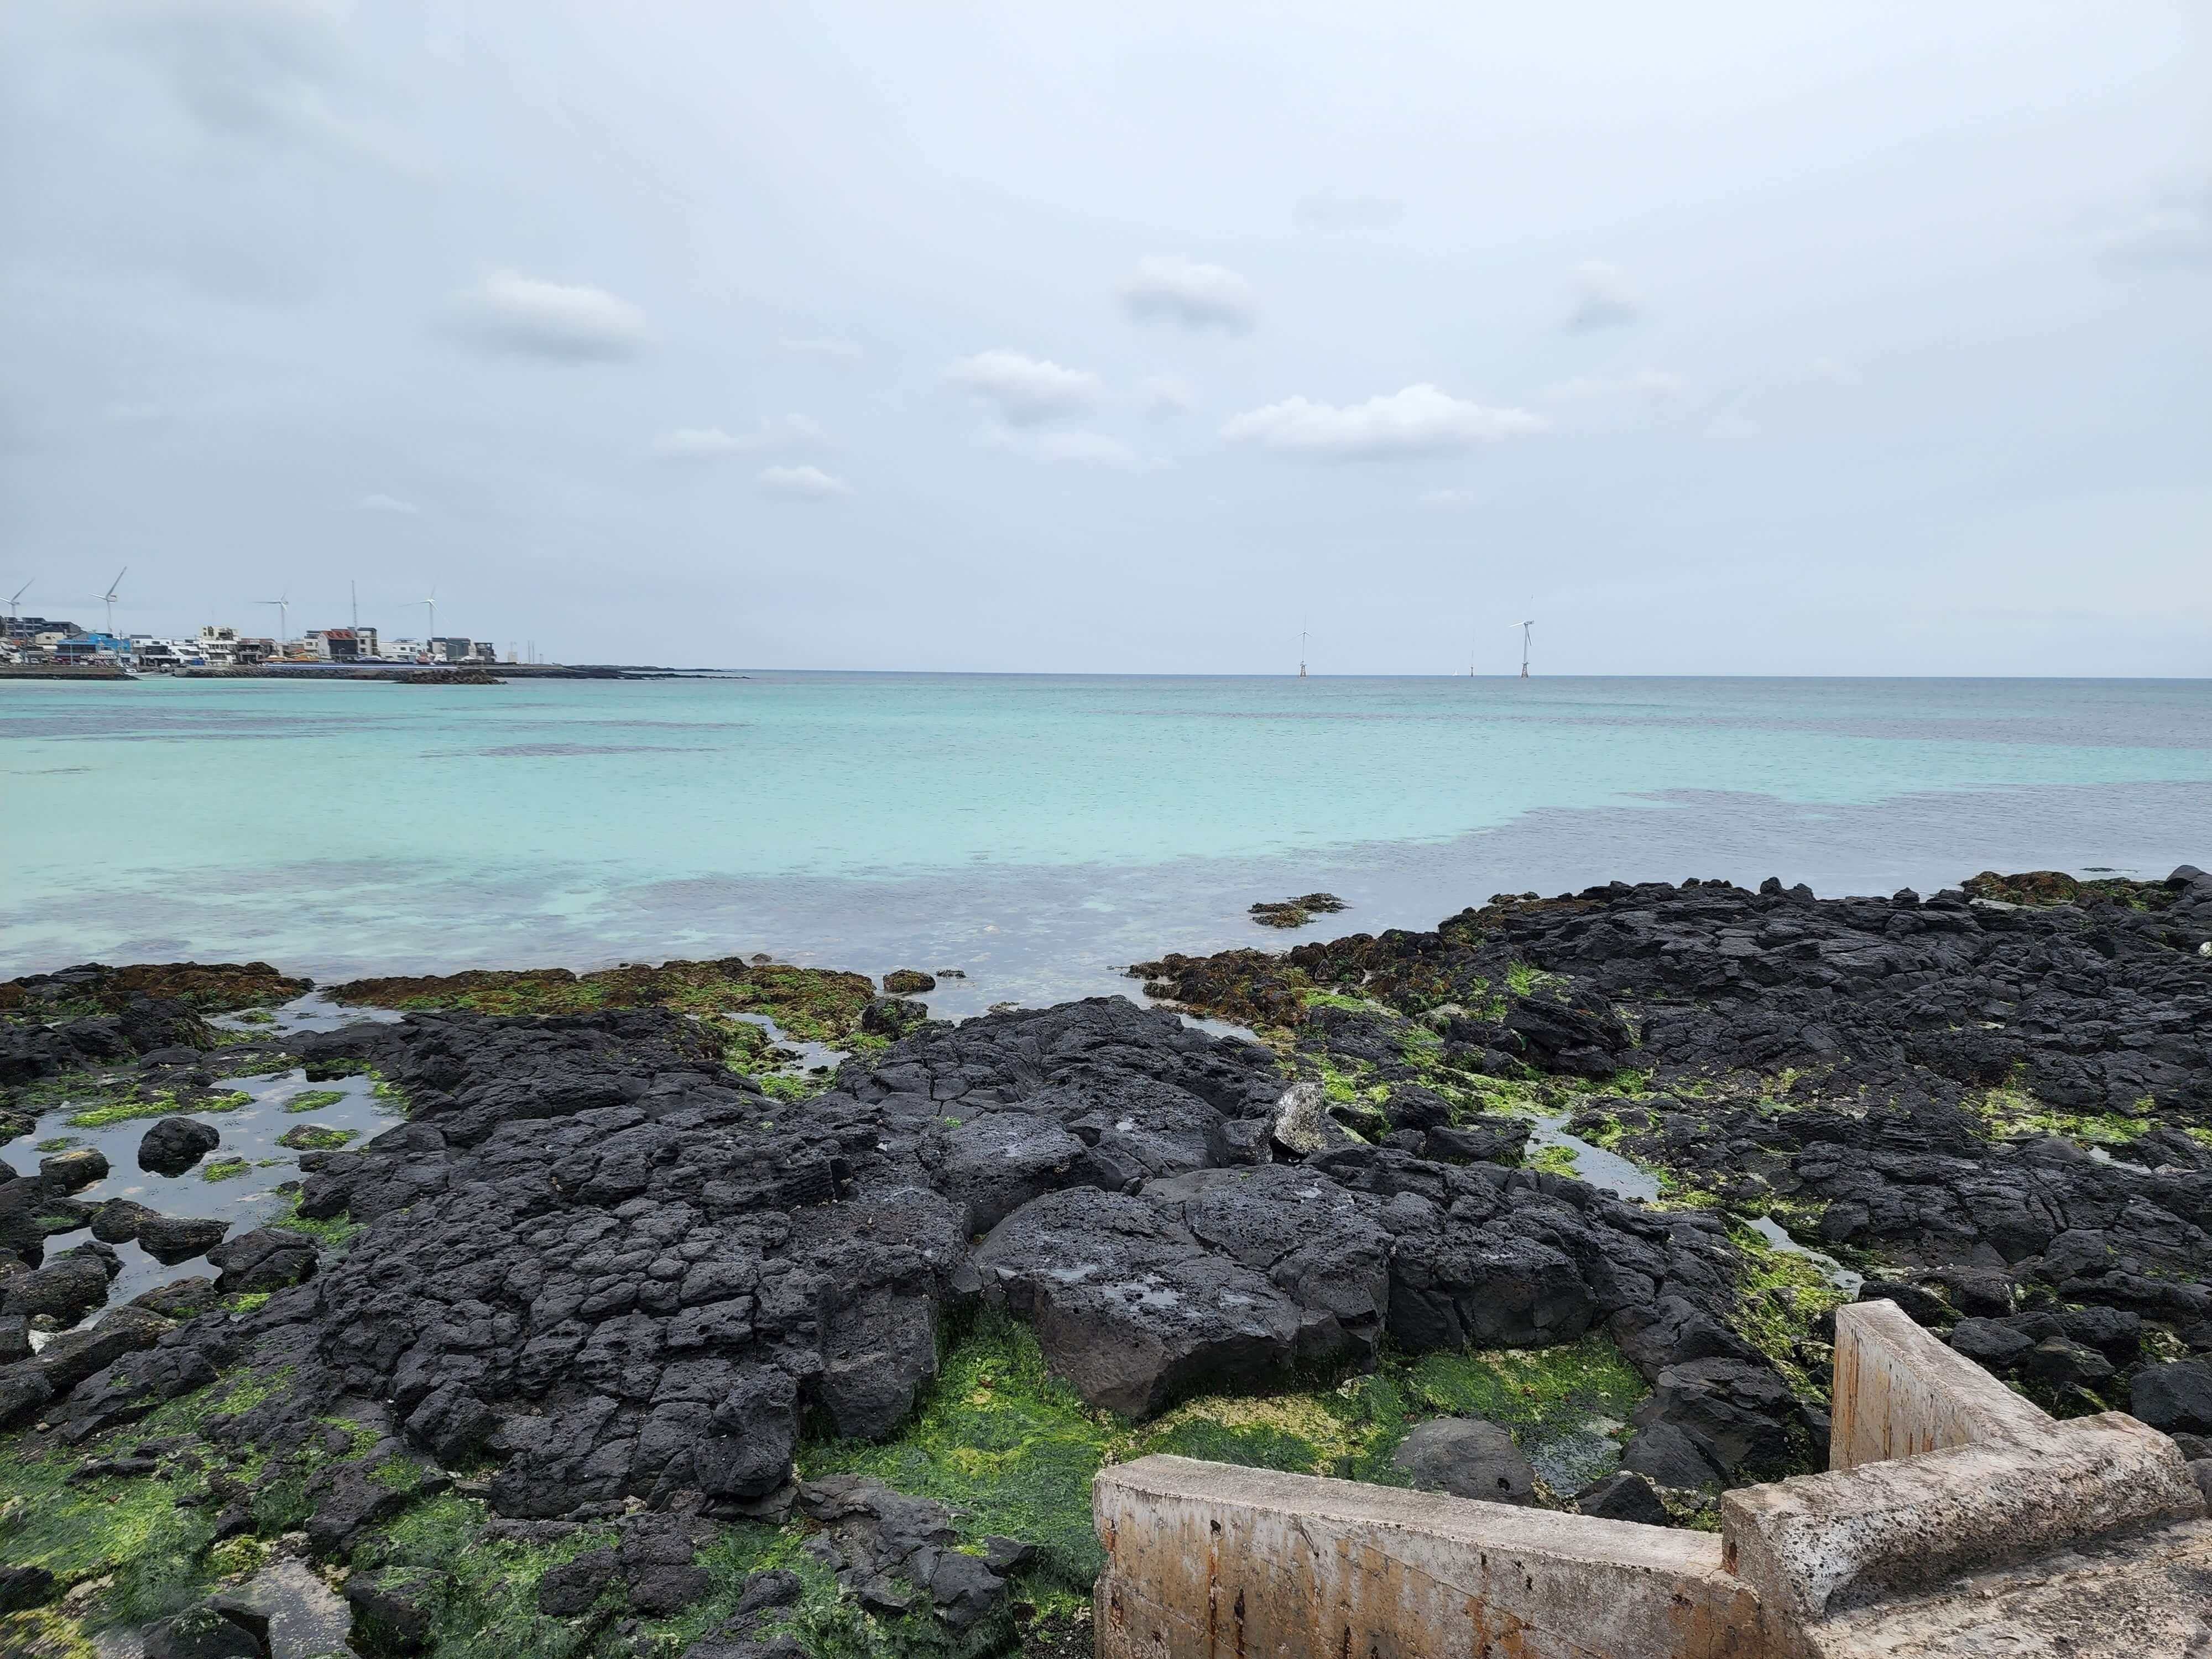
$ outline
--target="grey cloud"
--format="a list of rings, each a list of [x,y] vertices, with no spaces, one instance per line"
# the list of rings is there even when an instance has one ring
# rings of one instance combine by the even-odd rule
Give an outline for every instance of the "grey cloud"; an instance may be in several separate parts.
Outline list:
[[[569,362],[625,358],[639,355],[652,343],[652,332],[637,308],[596,287],[558,283],[505,272],[493,274],[455,301],[455,313],[462,326],[488,345],[524,355]]]
[[[1451,453],[1498,438],[1543,430],[1549,424],[1542,416],[1519,409],[1487,407],[1446,394],[1432,384],[1422,383],[1343,408],[1297,396],[1236,416],[1222,428],[1222,435],[1231,440],[1254,440],[1269,447],[1334,459],[1382,459]]]
[[[1646,309],[1623,272],[1612,264],[1593,262],[1580,265],[1570,275],[1573,297],[1565,326],[1571,331],[1583,331],[1626,325],[1642,320]]]
[[[342,9],[313,0],[113,0],[85,14],[98,35],[154,69],[188,115],[210,132],[236,137],[266,137],[335,160],[370,162],[406,172],[422,171],[422,161],[398,137],[340,105],[359,91]]]
[[[372,493],[358,498],[349,504],[343,510],[352,514],[411,518],[421,516],[420,509],[411,503],[387,494]]]
[[[1139,323],[1170,321],[1193,331],[1218,328],[1235,334],[1250,330],[1256,306],[1256,297],[1246,280],[1221,266],[1170,257],[1144,258],[1117,290],[1125,315]]]
[[[990,349],[956,362],[946,368],[944,378],[992,404],[1007,423],[1017,426],[1032,425],[1081,410],[1097,402],[1101,389],[1097,375],[1090,372],[1067,368],[1048,360],[1033,359],[1009,349]]]

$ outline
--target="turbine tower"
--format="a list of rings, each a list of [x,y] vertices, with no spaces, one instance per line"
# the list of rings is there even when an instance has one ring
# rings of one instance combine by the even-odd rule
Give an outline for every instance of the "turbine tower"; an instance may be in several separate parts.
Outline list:
[[[1534,619],[1528,619],[1522,623],[1523,651],[1520,673],[1520,678],[1526,679],[1529,678],[1529,658],[1531,636]]]
[[[128,569],[127,564],[118,574],[102,597],[106,616],[106,631],[110,637],[113,637],[112,608],[118,597],[119,584]]]
[[[19,605],[21,599],[34,582],[27,581],[11,596],[9,602],[10,620],[16,620],[20,616]]]
[[[428,616],[428,624],[425,642],[427,649],[430,641],[435,638],[435,599],[436,586],[434,582],[428,598],[421,603],[426,606]]]
[[[266,599],[252,602],[260,605],[274,606],[280,611],[280,637],[278,642],[281,652],[289,643],[289,586],[284,592],[283,596],[275,599]]]
[[[1307,678],[1306,651],[1308,635],[1306,630],[1302,629],[1298,678]]]

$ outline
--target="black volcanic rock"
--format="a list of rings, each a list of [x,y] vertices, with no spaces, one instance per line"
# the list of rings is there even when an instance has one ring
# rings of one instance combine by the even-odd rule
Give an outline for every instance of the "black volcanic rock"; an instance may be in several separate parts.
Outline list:
[[[185,1174],[204,1154],[220,1145],[220,1133],[214,1127],[193,1119],[180,1116],[160,1119],[143,1135],[136,1158],[141,1170],[171,1176]]]

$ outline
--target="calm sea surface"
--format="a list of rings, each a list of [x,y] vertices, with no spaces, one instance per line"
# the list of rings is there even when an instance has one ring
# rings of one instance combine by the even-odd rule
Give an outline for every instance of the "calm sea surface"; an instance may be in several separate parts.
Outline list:
[[[307,973],[606,963],[741,951],[865,970],[960,966],[971,976],[931,1000],[939,1013],[1123,988],[1116,966],[1162,951],[1291,940],[1244,920],[1249,902],[1326,887],[1353,906],[1309,933],[1424,925],[1496,892],[1690,875],[1808,881],[1821,893],[1938,888],[1988,866],[2163,873],[2181,860],[2212,866],[2212,682],[1150,678],[764,674],[742,678],[438,689],[356,683],[144,681],[124,685],[0,684],[0,973],[82,962],[259,957]]]

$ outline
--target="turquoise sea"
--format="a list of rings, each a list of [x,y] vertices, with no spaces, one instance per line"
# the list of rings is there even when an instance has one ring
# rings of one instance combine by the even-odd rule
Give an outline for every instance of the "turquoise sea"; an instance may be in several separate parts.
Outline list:
[[[0,973],[82,962],[258,957],[310,974],[556,964],[752,952],[877,973],[898,966],[965,969],[933,1002],[942,1013],[1124,988],[1118,966],[1162,951],[1295,940],[1249,922],[1249,902],[1327,888],[1352,906],[1310,932],[1422,926],[1496,892],[1690,875],[1806,881],[1823,893],[1940,888],[1987,866],[2163,873],[2179,861],[2212,864],[2212,681],[1072,678],[773,673],[700,679],[445,688],[263,680],[0,685]]]

